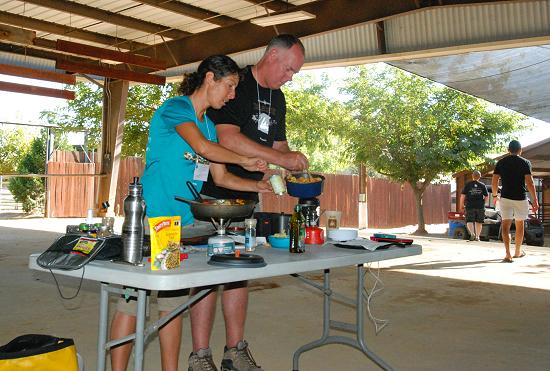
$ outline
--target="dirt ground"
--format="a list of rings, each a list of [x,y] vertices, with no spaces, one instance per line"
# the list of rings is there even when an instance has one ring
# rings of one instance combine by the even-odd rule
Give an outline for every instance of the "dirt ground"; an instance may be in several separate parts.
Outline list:
[[[376,336],[372,322],[367,320],[366,341],[371,349],[397,370],[548,370],[550,363],[550,339],[544,330],[550,328],[550,248],[544,247],[526,247],[527,255],[511,264],[501,263],[505,251],[500,242],[470,242],[447,239],[441,229],[433,229],[431,235],[425,238],[413,237],[423,248],[423,255],[380,263],[380,276],[384,287],[371,304],[372,314],[377,318],[389,320],[389,324]],[[96,349],[99,287],[97,283],[84,282],[78,296],[72,300],[61,299],[51,274],[30,271],[27,266],[29,254],[45,250],[66,227],[77,222],[69,219],[0,218],[0,268],[1,292],[0,345],[19,335],[30,333],[41,333],[73,338],[88,370],[96,369]],[[295,279],[286,276],[252,281],[246,335],[255,359],[267,370],[291,370],[293,350],[321,335],[322,298],[319,293]],[[300,360],[300,370],[378,370],[376,366],[358,351],[342,345],[332,345],[303,354]],[[355,275],[352,268],[333,270],[333,289],[347,295],[353,295]],[[223,316],[218,312],[211,343],[216,363],[220,363],[224,342]],[[145,370],[160,370],[158,341],[155,337],[146,348]],[[190,349],[189,322],[187,317],[184,321],[184,337],[180,354],[180,370],[186,369]],[[337,320],[353,322],[353,313],[347,305],[337,304],[332,307]],[[63,295],[73,295],[78,288],[78,280],[60,277],[59,282]],[[320,281],[320,272],[313,272],[308,276]],[[156,306],[153,302],[150,316],[156,319]],[[397,231],[404,235],[412,230],[405,228]],[[363,230],[362,235],[368,235],[373,231]],[[376,274],[377,263],[371,267]]]

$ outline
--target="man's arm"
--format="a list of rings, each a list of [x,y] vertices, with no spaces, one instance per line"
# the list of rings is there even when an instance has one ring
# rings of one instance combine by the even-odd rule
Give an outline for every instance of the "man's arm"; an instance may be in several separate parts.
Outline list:
[[[500,177],[500,175],[498,174],[493,174],[492,179],[492,195],[493,197],[497,197],[498,195],[498,185]]]
[[[304,155],[299,152],[293,152],[289,150],[286,142],[275,142],[273,148],[261,145],[248,138],[240,132],[240,127],[230,124],[218,124],[216,127],[219,143],[223,146],[241,155],[253,157],[259,157],[268,162],[292,170],[301,170],[307,168],[307,160]],[[283,146],[277,143],[285,143]]]
[[[465,195],[463,194],[461,194],[459,200],[458,210],[459,212],[463,212],[464,211],[464,207]]]
[[[525,176],[525,180],[526,186],[531,196],[531,197],[532,208],[535,213],[539,208],[539,205],[536,193],[536,191],[532,174],[526,174]]]

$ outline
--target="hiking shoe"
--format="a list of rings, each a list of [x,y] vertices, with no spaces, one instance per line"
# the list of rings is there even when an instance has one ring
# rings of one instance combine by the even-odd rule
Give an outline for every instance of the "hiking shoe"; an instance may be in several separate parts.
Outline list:
[[[213,361],[212,357],[212,353],[210,347],[205,349],[200,349],[197,353],[192,352],[189,357],[188,363],[189,363],[188,371],[218,371]]]
[[[238,343],[236,347],[227,349],[229,348],[225,347],[224,350],[224,354],[223,359],[221,365],[221,371],[264,371],[261,367],[257,365],[251,354],[246,341],[243,340]]]

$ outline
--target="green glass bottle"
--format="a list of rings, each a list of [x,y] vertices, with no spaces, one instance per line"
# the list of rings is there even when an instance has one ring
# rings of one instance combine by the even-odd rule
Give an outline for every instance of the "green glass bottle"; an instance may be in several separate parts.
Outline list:
[[[305,222],[302,214],[300,205],[296,205],[293,213],[290,219],[289,224],[290,236],[289,253],[301,253],[305,252]]]

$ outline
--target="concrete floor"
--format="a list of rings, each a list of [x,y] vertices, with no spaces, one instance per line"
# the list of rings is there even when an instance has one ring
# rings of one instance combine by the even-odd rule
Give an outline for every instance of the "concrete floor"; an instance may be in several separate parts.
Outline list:
[[[366,340],[371,349],[397,370],[550,370],[550,338],[546,332],[550,324],[550,248],[526,246],[527,256],[509,264],[499,262],[505,256],[500,242],[467,242],[433,237],[414,239],[423,246],[424,253],[420,256],[399,259],[380,264],[384,290],[376,296],[371,308],[375,317],[390,320],[389,325],[376,336],[372,323],[367,323]],[[27,267],[28,254],[45,250],[68,224],[76,224],[73,219],[0,219],[0,290],[1,294],[0,345],[25,333],[41,333],[73,338],[88,370],[96,369],[96,348],[98,305],[98,284],[85,282],[78,296],[72,300],[61,300],[51,275],[29,271]],[[279,277],[251,282],[250,304],[246,332],[254,357],[267,371],[292,370],[292,354],[300,345],[320,337],[322,298],[318,292],[290,277]],[[341,345],[332,345],[303,354],[299,370],[378,370],[376,366],[355,349]],[[333,271],[333,288],[347,295],[352,295],[354,290],[354,269],[346,268]],[[212,340],[215,362],[220,363],[224,342],[223,319],[218,312]],[[158,342],[155,338],[146,349],[145,370],[160,370]],[[186,318],[179,369],[185,370],[190,349],[189,322]],[[346,305],[334,305],[337,320],[353,321],[353,312]],[[59,278],[65,296],[74,294],[78,286],[78,279]],[[321,281],[321,274],[314,272],[308,276]],[[153,303],[151,317],[156,318],[156,307]]]

